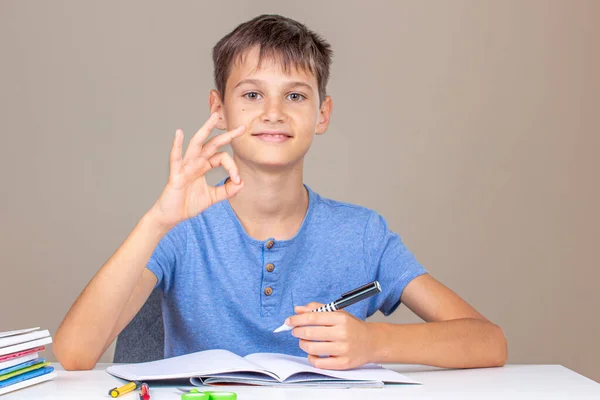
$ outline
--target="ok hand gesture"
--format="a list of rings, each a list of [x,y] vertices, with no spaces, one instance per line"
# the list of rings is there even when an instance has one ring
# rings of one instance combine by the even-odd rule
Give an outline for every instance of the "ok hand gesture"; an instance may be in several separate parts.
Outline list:
[[[204,143],[206,139],[219,120],[218,113],[213,113],[207,121],[191,139],[184,156],[182,156],[183,134],[182,130],[177,130],[170,154],[170,172],[168,182],[152,209],[153,214],[159,223],[170,228],[184,220],[195,216],[212,205],[235,195],[243,186],[237,167],[229,154],[225,152],[218,152],[219,148],[230,143],[233,139],[242,135],[247,128],[242,125],[230,131],[216,136]],[[228,171],[230,178],[224,185],[216,187],[210,186],[206,183],[205,175],[208,171],[221,165]]]

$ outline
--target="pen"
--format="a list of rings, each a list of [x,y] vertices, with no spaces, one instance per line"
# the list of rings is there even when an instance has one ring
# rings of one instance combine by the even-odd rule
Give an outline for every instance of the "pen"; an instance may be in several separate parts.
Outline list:
[[[370,283],[353,290],[346,293],[342,294],[341,298],[311,311],[314,312],[331,312],[339,310],[349,306],[357,302],[370,297],[382,291],[378,281],[374,281]],[[294,328],[284,324],[275,330],[274,333],[290,330]]]
[[[111,389],[108,393],[111,397],[115,398],[119,396],[130,392],[138,388],[141,384],[142,383],[138,381],[134,381],[126,384],[120,387]]]

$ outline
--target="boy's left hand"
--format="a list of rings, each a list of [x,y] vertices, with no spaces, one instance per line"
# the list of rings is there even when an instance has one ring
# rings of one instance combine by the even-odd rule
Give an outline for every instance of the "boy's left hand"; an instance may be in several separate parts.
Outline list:
[[[373,354],[371,347],[371,338],[369,334],[369,324],[342,310],[331,312],[310,312],[323,305],[314,301],[306,306],[296,306],[295,310],[297,314],[288,318],[286,324],[293,327],[292,335],[300,339],[298,346],[308,354],[308,359],[311,364],[318,368],[337,370],[349,369],[357,367],[370,362],[369,356]]]

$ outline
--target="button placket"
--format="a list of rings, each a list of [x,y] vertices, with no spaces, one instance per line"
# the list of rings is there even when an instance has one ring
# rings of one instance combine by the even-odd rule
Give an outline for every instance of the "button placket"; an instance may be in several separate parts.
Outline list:
[[[275,307],[281,302],[281,288],[278,287],[279,274],[279,270],[276,266],[279,261],[279,252],[274,239],[271,238],[263,243],[263,266],[262,293],[261,293],[263,309],[261,314],[264,316],[270,315]]]

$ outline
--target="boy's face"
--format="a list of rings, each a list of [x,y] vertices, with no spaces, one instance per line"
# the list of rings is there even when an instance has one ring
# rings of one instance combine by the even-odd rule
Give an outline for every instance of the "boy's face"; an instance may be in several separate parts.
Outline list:
[[[259,49],[255,48],[246,53],[242,61],[232,66],[225,88],[225,103],[214,89],[210,94],[211,112],[219,112],[221,116],[217,129],[230,130],[245,124],[246,130],[243,135],[233,140],[232,147],[236,156],[242,163],[251,164],[255,167],[267,167],[274,168],[290,166],[302,161],[312,142],[314,135],[324,133],[328,127],[331,110],[331,99],[328,95],[319,107],[318,82],[313,74],[291,66],[287,75],[281,65],[269,59],[262,59],[261,69],[257,69]]]

